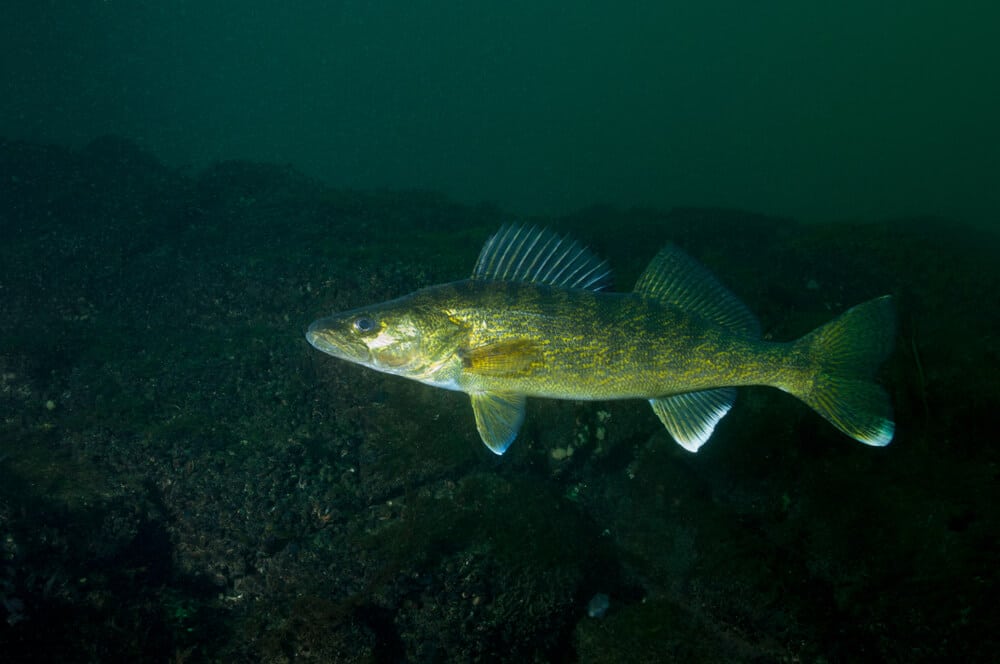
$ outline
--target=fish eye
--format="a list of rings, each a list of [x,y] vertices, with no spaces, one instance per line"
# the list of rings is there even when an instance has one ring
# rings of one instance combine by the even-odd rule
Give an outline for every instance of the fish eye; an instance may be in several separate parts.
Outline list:
[[[353,327],[356,332],[363,334],[369,333],[375,330],[377,326],[376,320],[366,316],[362,316],[353,321]]]

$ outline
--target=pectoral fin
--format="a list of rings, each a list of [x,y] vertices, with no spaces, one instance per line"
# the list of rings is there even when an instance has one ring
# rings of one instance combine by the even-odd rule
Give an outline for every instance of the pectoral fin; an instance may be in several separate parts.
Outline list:
[[[736,391],[733,387],[715,389],[681,394],[649,400],[654,411],[676,442],[689,451],[696,452],[711,436],[717,423],[728,413],[735,399]]]
[[[527,374],[542,361],[537,346],[533,341],[522,339],[515,339],[507,341],[501,341],[480,345],[460,352],[464,371],[476,374],[495,377],[506,377]]]
[[[485,445],[495,454],[502,455],[514,440],[524,419],[525,411],[525,396],[517,394],[500,394],[483,393],[470,395],[478,430]]]

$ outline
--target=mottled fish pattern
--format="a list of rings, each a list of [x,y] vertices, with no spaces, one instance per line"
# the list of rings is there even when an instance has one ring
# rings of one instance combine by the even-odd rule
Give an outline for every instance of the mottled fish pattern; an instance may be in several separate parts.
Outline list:
[[[584,400],[646,399],[675,441],[693,453],[709,439],[717,423],[731,409],[738,386],[759,385],[776,387],[802,400],[845,434],[867,445],[884,446],[892,440],[894,427],[888,395],[872,380],[873,374],[891,350],[896,330],[891,296],[883,296],[857,306],[796,341],[778,343],[762,340],[758,323],[749,310],[704,267],[673,246],[663,247],[629,293],[609,292],[611,273],[607,265],[578,243],[546,229],[507,225],[485,243],[470,279],[424,288],[404,297],[319,319],[310,326],[306,337],[317,350],[363,366],[469,394],[481,439],[495,454],[503,454],[516,437],[524,418],[526,397]]]

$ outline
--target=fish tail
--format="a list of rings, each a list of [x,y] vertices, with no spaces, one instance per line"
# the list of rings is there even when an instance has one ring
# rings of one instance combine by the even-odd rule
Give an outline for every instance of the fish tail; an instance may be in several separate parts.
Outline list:
[[[885,446],[892,440],[894,432],[891,403],[885,390],[874,382],[873,375],[892,349],[895,333],[895,313],[891,296],[883,296],[856,306],[795,342],[792,353],[800,357],[804,354],[809,368],[800,379],[784,388],[803,401],[845,434],[867,445]]]

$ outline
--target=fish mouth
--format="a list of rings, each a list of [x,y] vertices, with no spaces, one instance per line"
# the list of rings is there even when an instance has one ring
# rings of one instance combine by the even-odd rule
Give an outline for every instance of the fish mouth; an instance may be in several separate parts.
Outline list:
[[[346,338],[335,326],[331,324],[329,319],[320,319],[313,322],[308,328],[305,334],[306,339],[315,349],[332,356],[355,362],[365,361],[368,356],[368,349],[363,345]]]
[[[305,335],[308,342],[316,349],[332,355],[339,355],[340,351],[339,346],[333,343],[333,338],[324,318],[313,322],[307,330]]]
[[[319,345],[322,341],[323,337],[322,332],[324,328],[322,320],[317,320],[310,324],[305,333],[306,339],[311,345],[319,350],[325,350]]]

